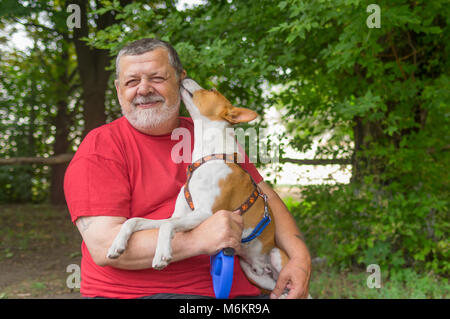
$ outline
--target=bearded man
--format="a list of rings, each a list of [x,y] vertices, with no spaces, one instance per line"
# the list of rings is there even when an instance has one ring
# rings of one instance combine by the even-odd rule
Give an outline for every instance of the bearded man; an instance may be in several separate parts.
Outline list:
[[[177,53],[171,45],[163,41],[147,38],[130,43],[119,52],[116,62],[116,89],[123,117],[93,130],[84,139],[66,171],[64,189],[71,218],[82,235],[81,294],[87,298],[213,298],[214,294],[210,272],[210,256],[227,247],[234,248],[239,255],[243,224],[241,215],[228,211],[218,211],[191,231],[176,233],[172,241],[172,262],[162,270],[151,269],[158,236],[158,229],[138,231],[131,236],[126,251],[117,259],[106,258],[108,249],[125,221],[130,218],[166,219],[171,217],[179,191],[186,181],[186,169],[189,163],[174,163],[171,157],[171,150],[177,142],[171,139],[171,132],[177,128],[189,129],[193,140],[194,125],[191,119],[179,116],[180,98],[180,82],[186,75]],[[311,265],[309,253],[293,218],[277,194],[265,183],[253,164],[247,159],[242,165],[266,195],[275,219],[277,244],[288,253],[290,260],[280,273],[277,284],[270,297],[275,299],[282,294],[286,287],[290,290],[288,298],[307,298]],[[259,289],[248,281],[237,262],[230,298],[244,297],[265,298],[270,296],[260,295]]]

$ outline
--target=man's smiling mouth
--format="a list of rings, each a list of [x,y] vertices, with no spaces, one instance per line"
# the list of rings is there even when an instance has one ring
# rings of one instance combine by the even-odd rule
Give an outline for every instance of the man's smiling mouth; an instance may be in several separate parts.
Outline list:
[[[151,108],[165,102],[164,98],[160,96],[138,96],[133,100],[133,104],[135,107],[144,108]]]
[[[161,101],[157,101],[155,102],[150,102],[137,104],[136,107],[142,108],[145,109],[154,107],[160,104],[160,103],[164,103]]]

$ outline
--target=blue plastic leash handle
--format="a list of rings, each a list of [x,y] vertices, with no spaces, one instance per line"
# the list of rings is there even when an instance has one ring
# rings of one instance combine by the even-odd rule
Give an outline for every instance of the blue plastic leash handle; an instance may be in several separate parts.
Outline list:
[[[235,250],[232,248],[225,248],[217,254],[211,257],[210,261],[211,263],[211,270],[210,272],[212,277],[213,283],[214,292],[217,299],[227,299],[229,296],[232,284],[233,279],[234,265],[234,258]]]

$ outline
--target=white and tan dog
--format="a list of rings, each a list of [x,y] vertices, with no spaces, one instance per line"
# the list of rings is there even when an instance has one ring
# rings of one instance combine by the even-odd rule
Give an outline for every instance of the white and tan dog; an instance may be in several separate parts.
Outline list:
[[[279,272],[289,259],[286,253],[275,245],[275,227],[273,217],[265,197],[257,188],[252,179],[237,163],[243,159],[243,154],[234,155],[238,151],[233,131],[228,129],[232,124],[251,121],[258,115],[252,110],[234,107],[224,96],[215,90],[204,90],[192,79],[182,80],[181,96],[194,122],[194,148],[188,181],[180,191],[172,218],[164,220],[152,220],[141,218],[133,218],[126,221],[114,241],[107,254],[107,258],[117,258],[125,249],[129,238],[133,232],[146,229],[159,228],[158,242],[152,265],[154,269],[163,269],[171,260],[171,240],[175,232],[186,231],[194,228],[218,210],[226,210],[233,211],[239,208],[243,214],[243,237],[254,239],[242,244],[241,266],[249,280],[267,292],[274,289]],[[200,122],[203,127],[200,131],[197,126]],[[260,227],[263,223],[265,228]]]

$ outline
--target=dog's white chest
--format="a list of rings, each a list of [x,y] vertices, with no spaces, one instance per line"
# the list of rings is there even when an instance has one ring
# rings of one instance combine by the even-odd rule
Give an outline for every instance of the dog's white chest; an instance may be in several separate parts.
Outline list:
[[[211,211],[216,199],[220,195],[221,191],[219,185],[219,181],[226,178],[232,171],[228,165],[221,160],[216,161],[211,161],[204,164],[195,171],[190,181],[189,188],[191,193],[195,208],[208,211]]]

